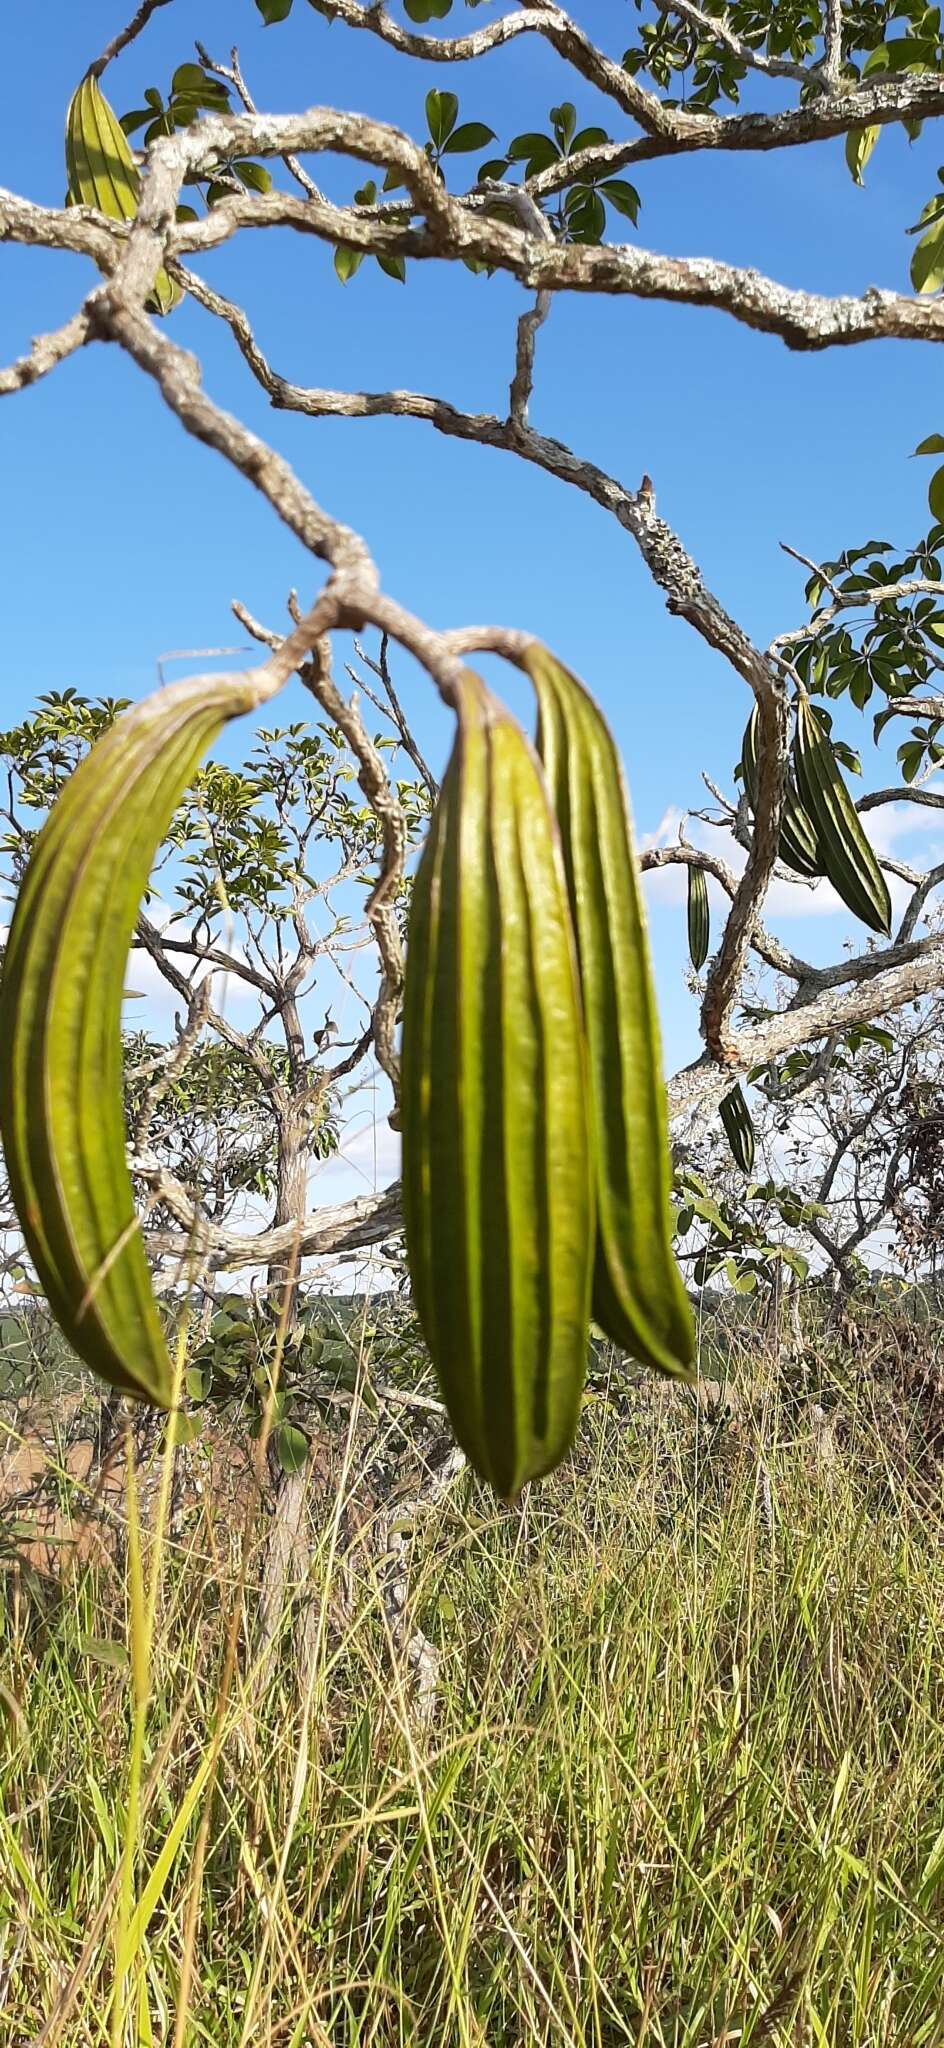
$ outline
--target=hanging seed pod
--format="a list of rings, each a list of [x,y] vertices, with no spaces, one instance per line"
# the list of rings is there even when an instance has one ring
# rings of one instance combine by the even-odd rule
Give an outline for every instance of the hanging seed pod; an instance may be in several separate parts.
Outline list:
[[[887,885],[848,791],[828,737],[805,696],[798,701],[795,749],[797,776],[804,801],[816,826],[825,872],[837,892],[852,913],[874,931],[888,937],[891,931],[891,904]]]
[[[414,886],[409,929],[401,1066],[404,1218],[415,1303],[459,1443],[478,1472],[506,1499],[559,1462],[572,1442],[586,1371],[594,1218],[585,1045],[573,940],[559,842],[536,755],[515,721],[469,672],[460,689],[457,737]]]
[[[126,1160],[122,1083],[121,1009],[129,944],[157,848],[201,757],[227,718],[253,707],[252,687],[223,678],[164,689],[116,722],[72,774],[36,840],[18,895],[0,981],[0,1131],[14,1206],[30,1256],[56,1319],[78,1356],[115,1388],[166,1406],[171,1398],[171,1370],[138,1225]]]
[[[140,199],[141,179],[129,142],[95,77],[87,75],[78,86],[67,111],[65,150],[68,185],[67,203],[91,206],[112,219],[134,219]],[[162,314],[169,312],[180,300],[183,293],[162,268],[157,277],[146,309]]]
[[[694,1334],[689,1303],[673,1252],[670,1210],[671,1164],[660,1043],[641,884],[619,756],[602,715],[582,685],[536,642],[524,656],[539,705],[538,746],[560,828],[577,944],[590,1062],[590,1102],[597,1175],[598,1234],[593,1293],[593,1316],[614,1342],[663,1373],[688,1377],[694,1357]]]
[[[786,783],[778,849],[781,860],[795,872],[806,878],[818,877],[824,873],[824,861],[815,824],[800,799],[789,773]],[[758,714],[756,704],[744,734],[741,762],[745,793],[752,810],[756,807]]]
[[[734,1158],[739,1167],[748,1175],[752,1171],[755,1154],[755,1137],[753,1123],[741,1086],[737,1084],[722,1100],[719,1109],[722,1123]]]
[[[704,964],[708,954],[710,942],[710,915],[707,883],[704,869],[691,865],[687,868],[688,880],[688,894],[687,913],[689,953],[693,969],[698,972]]]

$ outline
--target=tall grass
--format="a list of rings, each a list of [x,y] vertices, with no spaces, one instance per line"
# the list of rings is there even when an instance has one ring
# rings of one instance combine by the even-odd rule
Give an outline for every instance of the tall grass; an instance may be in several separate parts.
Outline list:
[[[670,1387],[588,1407],[573,1461],[511,1510],[500,1509],[463,1473],[415,1524],[408,1629],[393,1631],[371,1482],[378,1437],[355,1420],[334,1447],[341,1478],[322,1503],[306,1597],[314,1625],[259,1654],[252,1612],[258,1556],[239,1552],[223,1503],[212,1500],[156,1553],[145,1532],[144,1578],[156,1571],[146,1719],[136,1715],[130,1658],[134,1558],[73,1574],[43,1617],[26,1598],[9,1601],[2,1625],[2,1675],[20,1707],[10,1711],[0,1781],[0,2045],[180,2043],[226,2048],[430,2044],[514,2048],[522,2044],[808,2044],[929,2046],[944,2041],[944,1523],[928,1473],[890,1467],[884,1424],[860,1388],[835,1438],[753,1362],[753,1402],[731,1418]],[[442,1652],[433,1718],[417,1715],[406,1643],[419,1628]],[[122,1860],[129,1824],[137,1830],[137,1855]],[[134,1878],[122,1916],[122,1868]],[[186,1950],[186,2012],[177,1998]],[[116,2024],[116,1981],[127,1993]]]

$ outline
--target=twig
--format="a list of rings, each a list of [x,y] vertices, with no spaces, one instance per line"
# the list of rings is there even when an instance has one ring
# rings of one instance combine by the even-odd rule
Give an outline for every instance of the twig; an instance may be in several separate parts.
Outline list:
[[[195,46],[198,57],[206,70],[224,79],[232,85],[247,112],[256,113],[257,108],[247,86],[241,68],[237,46],[232,47],[229,67],[211,59],[202,43],[197,39]],[[289,172],[309,198],[320,201],[324,196],[294,154],[288,152],[283,154],[282,160]]]
[[[110,63],[143,31],[153,14],[160,8],[168,4],[170,0],[142,0],[142,4],[126,27],[115,36],[100,55],[88,68],[88,74],[98,79]]]
[[[356,656],[382,683],[400,740],[434,801],[438,794],[438,784],[423,755],[408,724],[390,673],[388,656],[389,636],[385,633],[381,637],[379,660],[375,663],[358,641],[354,642]],[[353,671],[348,669],[353,681],[357,681]]]
[[[0,396],[9,395],[36,382],[87,343],[93,329],[87,309],[83,307],[60,328],[36,338],[28,354],[18,359],[8,368],[0,369]]]
[[[839,612],[850,609],[871,609],[876,605],[885,601],[924,593],[939,594],[944,593],[944,583],[939,579],[917,577],[853,592],[834,591],[835,602],[798,628],[779,633],[769,645],[767,654],[774,655],[781,646],[814,639],[827,629]]]
[[[666,12],[677,16],[696,29],[700,36],[721,46],[747,68],[769,77],[791,79],[805,85],[816,83],[816,73],[813,68],[782,58],[767,56],[735,33],[723,18],[705,12],[691,0],[664,0]]]

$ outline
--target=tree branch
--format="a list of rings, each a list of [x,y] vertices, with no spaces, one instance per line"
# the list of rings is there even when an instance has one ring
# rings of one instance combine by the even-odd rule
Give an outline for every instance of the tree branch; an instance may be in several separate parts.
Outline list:
[[[250,1235],[211,1224],[198,1212],[185,1188],[151,1154],[131,1157],[131,1172],[148,1184],[152,1199],[167,1209],[183,1227],[180,1233],[157,1230],[147,1236],[148,1249],[161,1258],[178,1261],[184,1275],[190,1262],[198,1260],[213,1270],[273,1264],[293,1251],[298,1259],[329,1256],[383,1241],[400,1227],[399,1182],[379,1194],[357,1197],[343,1205],[323,1207],[309,1217]]]
[[[842,0],[826,0],[826,17],[824,43],[824,55],[821,69],[823,78],[832,89],[838,88],[843,58],[842,46],[843,20]]]
[[[837,138],[860,126],[884,126],[903,121],[939,118],[944,112],[944,80],[940,74],[902,75],[892,78],[863,80],[856,89],[820,95],[795,108],[777,112],[734,115],[676,112],[676,123],[672,131],[650,132],[632,141],[592,146],[548,167],[528,181],[528,189],[536,197],[549,196],[574,182],[610,177],[633,164],[703,151],[769,152]]]
[[[358,782],[380,826],[384,856],[364,911],[375,937],[382,966],[381,984],[373,1011],[373,1034],[378,1060],[393,1089],[395,1105],[399,1102],[399,1063],[395,1048],[395,1028],[403,982],[402,948],[395,907],[404,875],[407,838],[404,813],[392,789],[381,758],[368,734],[355,703],[346,701],[331,677],[329,644],[321,641],[300,676],[334,724],[341,730],[359,765]]]
[[[652,872],[668,866],[679,865],[689,868],[696,867],[713,876],[733,901],[737,895],[740,879],[728,865],[712,853],[681,844],[667,847],[643,849],[638,858],[642,872]],[[792,953],[755,918],[750,943],[752,949],[774,970],[802,984],[816,977],[818,970]]]
[[[768,56],[735,33],[723,18],[707,13],[690,0],[664,0],[665,12],[677,16],[704,36],[726,50],[747,68],[767,77],[790,79],[807,86],[817,83],[817,69],[787,59]]]
[[[867,793],[856,801],[857,812],[864,813],[888,803],[908,802],[930,808],[944,808],[944,792],[907,784],[899,787],[892,787]]]
[[[88,68],[88,74],[99,79],[109,63],[140,35],[155,12],[160,8],[168,4],[170,0],[144,0],[128,25],[114,37],[101,54]]]
[[[772,656],[783,646],[814,639],[827,630],[840,612],[851,609],[871,609],[882,601],[925,593],[944,594],[944,584],[940,580],[920,577],[854,592],[835,593],[835,602],[797,629],[778,634],[770,644],[767,651]]]
[[[615,102],[648,133],[670,136],[676,129],[676,115],[595,46],[582,29],[549,0],[537,6],[523,5],[515,15],[506,15],[470,33],[457,37],[422,36],[399,26],[386,13],[382,3],[362,6],[355,0],[309,0],[315,11],[329,21],[341,21],[350,28],[366,30],[402,54],[427,61],[452,63],[472,61],[524,34],[536,34],[546,40],[578,74]]]
[[[201,42],[197,39],[195,47],[198,57],[205,70],[227,81],[237,94],[245,110],[255,114],[258,110],[246,83],[241,67],[237,47],[232,47],[230,66],[212,60]],[[320,201],[323,197],[319,189],[297,158],[290,151],[282,155],[282,160],[290,174],[310,199]]]
[[[59,329],[40,336],[35,339],[28,354],[20,358],[6,369],[0,369],[0,396],[9,395],[36,382],[87,343],[91,332],[91,322],[86,308],[82,307]]]

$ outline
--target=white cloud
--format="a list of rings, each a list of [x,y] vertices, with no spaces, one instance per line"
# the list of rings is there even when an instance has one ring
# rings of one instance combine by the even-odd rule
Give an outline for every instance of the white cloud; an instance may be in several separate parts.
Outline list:
[[[643,835],[639,843],[642,851],[669,844],[677,838],[678,826],[686,814],[673,804],[666,809],[658,826],[652,831]]]

